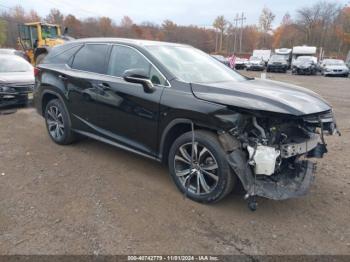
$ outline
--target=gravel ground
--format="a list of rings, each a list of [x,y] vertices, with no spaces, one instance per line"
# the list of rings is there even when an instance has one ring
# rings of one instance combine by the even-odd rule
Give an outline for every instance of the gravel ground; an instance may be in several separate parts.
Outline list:
[[[52,143],[46,132],[43,119],[31,108],[23,108],[12,114],[0,115],[0,254],[241,254],[245,255],[272,254],[350,254],[350,171],[349,157],[350,153],[350,79],[313,76],[293,76],[285,74],[268,74],[268,78],[289,82],[304,86],[319,93],[333,105],[342,137],[328,137],[329,152],[324,159],[318,161],[317,177],[309,195],[302,198],[284,201],[259,200],[259,206],[256,212],[249,211],[241,192],[234,192],[228,198],[214,205],[201,205],[186,199],[178,191],[168,175],[166,168],[155,162],[92,140],[85,140],[70,146],[59,146]],[[250,71],[249,75],[259,75]]]

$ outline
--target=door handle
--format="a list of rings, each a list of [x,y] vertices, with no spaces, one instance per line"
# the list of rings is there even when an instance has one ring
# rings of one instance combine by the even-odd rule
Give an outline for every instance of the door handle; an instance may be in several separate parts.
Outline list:
[[[66,79],[68,78],[63,75],[58,75],[58,77],[62,80],[68,80]]]
[[[109,84],[105,83],[100,83],[96,85],[98,86],[98,88],[102,89],[104,91],[110,90],[111,88]]]

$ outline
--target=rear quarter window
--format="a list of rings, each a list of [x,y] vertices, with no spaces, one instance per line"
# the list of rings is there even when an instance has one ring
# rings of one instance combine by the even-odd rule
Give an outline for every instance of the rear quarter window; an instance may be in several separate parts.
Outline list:
[[[74,59],[72,64],[72,68],[74,69],[91,72],[103,74],[107,73],[106,72],[106,61],[107,53],[110,47],[106,44],[86,44],[75,54]]]
[[[73,46],[68,46],[68,48],[65,48],[55,49],[47,55],[43,61],[44,64],[69,64],[74,54],[80,49],[82,45],[77,45]]]

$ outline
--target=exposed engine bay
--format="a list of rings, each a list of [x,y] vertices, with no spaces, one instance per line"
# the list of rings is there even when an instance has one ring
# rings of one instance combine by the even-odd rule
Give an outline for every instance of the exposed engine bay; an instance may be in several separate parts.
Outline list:
[[[219,138],[225,150],[228,152],[227,159],[231,167],[240,179],[244,188],[247,193],[246,197],[249,198],[257,196],[265,197],[270,199],[279,200],[297,197],[306,194],[314,179],[315,164],[307,159],[312,158],[322,158],[327,151],[326,144],[324,138],[325,135],[338,133],[332,111],[317,114],[299,117],[260,117],[238,114],[236,120],[235,127],[228,131],[219,134]]]

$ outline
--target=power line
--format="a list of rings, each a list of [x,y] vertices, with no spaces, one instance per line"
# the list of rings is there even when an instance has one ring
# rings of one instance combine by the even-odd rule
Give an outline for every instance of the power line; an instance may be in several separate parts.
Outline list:
[[[73,5],[74,9],[77,9],[81,11],[82,12],[87,14],[88,12],[91,16],[91,14],[99,16],[101,16],[102,15],[98,13],[90,10],[85,9],[79,6],[75,5],[72,3],[68,3],[61,0],[60,3],[59,3],[54,0],[47,0],[52,3],[57,7],[60,9],[61,7],[61,9],[65,9],[62,4],[63,4],[68,7],[72,7]]]
[[[237,13],[236,16],[233,21],[234,21],[235,26],[234,31],[234,52],[236,52],[237,33],[239,33],[239,53],[242,53],[242,46],[243,30],[243,26],[244,22],[247,18],[245,17],[243,12],[242,11],[241,15]],[[238,26],[240,27],[239,32],[238,31]]]
[[[4,5],[0,3],[0,6],[4,8],[11,9],[12,9],[12,8]]]

